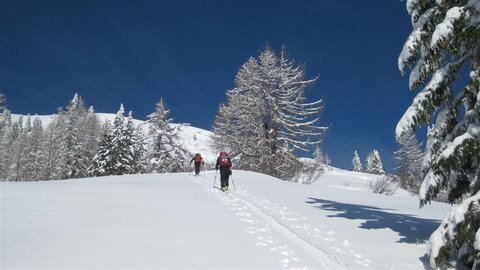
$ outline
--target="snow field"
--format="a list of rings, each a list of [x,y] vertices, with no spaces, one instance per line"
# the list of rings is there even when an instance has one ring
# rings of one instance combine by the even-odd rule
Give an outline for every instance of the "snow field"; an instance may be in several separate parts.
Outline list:
[[[39,268],[58,269],[197,269],[201,268],[218,269],[415,269],[424,268],[427,238],[437,228],[449,205],[437,204],[418,210],[418,199],[403,193],[388,197],[367,192],[369,175],[338,170],[327,171],[315,184],[305,185],[286,182],[261,174],[234,170],[233,177],[237,191],[230,180],[230,192],[226,194],[212,187],[215,177],[215,171],[202,172],[197,178],[190,173],[113,176],[61,181],[10,183],[1,183],[1,269]],[[218,174],[215,186],[219,186]]]

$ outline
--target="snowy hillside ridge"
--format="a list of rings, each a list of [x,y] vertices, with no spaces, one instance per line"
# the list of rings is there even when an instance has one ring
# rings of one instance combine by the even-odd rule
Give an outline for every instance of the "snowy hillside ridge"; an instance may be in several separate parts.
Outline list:
[[[214,164],[218,153],[214,150],[212,137],[213,133],[210,131],[195,127],[193,127],[188,124],[183,124],[177,123],[172,125],[176,126],[183,125],[179,130],[178,136],[179,138],[179,143],[191,154],[200,153],[207,164]],[[38,117],[42,122],[44,129],[51,123],[56,114],[50,115],[30,115],[32,121]],[[117,114],[107,113],[96,113],[99,120],[103,123],[107,121],[113,122]],[[141,126],[145,134],[148,134],[149,125],[146,121],[135,119],[133,119],[133,122],[136,127]],[[24,119],[26,119],[27,115],[16,114],[12,114],[12,122],[17,121],[22,115]]]
[[[366,189],[371,175],[337,170],[325,172],[313,185],[300,185],[257,173],[234,170],[229,193],[224,193],[213,187],[219,185],[215,171],[207,171],[195,176],[191,173],[128,175],[41,182],[0,182],[2,203],[0,269],[69,269],[73,268],[92,269],[120,268],[125,269],[299,269],[423,269],[428,260],[426,254],[428,237],[440,223],[449,206],[445,204],[433,203],[428,210],[418,208],[418,201],[401,194],[386,196],[371,193]]]

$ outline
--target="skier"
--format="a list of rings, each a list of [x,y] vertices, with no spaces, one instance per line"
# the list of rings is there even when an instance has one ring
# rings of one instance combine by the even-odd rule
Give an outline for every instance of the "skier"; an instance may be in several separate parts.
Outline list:
[[[201,153],[196,153],[194,157],[191,160],[190,165],[194,160],[195,170],[195,174],[196,176],[199,175],[200,171],[200,167],[204,162],[203,163],[203,159],[200,154]]]
[[[217,171],[219,167],[220,169],[221,183],[221,190],[225,192],[228,191],[229,181],[229,176],[232,175],[231,164],[232,166],[231,161],[228,155],[225,151],[222,151],[217,159],[217,160],[215,168]]]

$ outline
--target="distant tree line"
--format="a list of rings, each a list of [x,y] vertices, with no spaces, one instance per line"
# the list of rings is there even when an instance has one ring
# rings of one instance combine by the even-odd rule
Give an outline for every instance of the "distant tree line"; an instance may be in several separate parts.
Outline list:
[[[171,125],[170,113],[162,99],[158,103],[154,112],[149,115],[146,126],[134,126],[131,112],[126,115],[122,104],[113,121],[100,122],[92,106],[87,109],[82,98],[76,93],[64,111],[61,107],[44,130],[41,120],[37,117],[21,116],[16,120],[12,121],[11,112],[4,107],[5,101],[4,96],[0,92],[0,179],[10,181],[30,181],[60,179],[80,178],[84,177],[157,172],[174,172],[185,171],[188,152],[177,143],[177,133],[181,125]],[[148,126],[148,131],[142,130]]]

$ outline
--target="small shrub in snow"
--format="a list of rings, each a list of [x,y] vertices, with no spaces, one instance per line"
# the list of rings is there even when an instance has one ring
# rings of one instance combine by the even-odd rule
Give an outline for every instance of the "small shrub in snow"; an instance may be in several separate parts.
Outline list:
[[[412,194],[417,195],[418,193],[419,187],[420,187],[417,181],[416,181],[409,175],[405,173],[401,173],[396,175],[394,180],[395,180],[399,187],[408,191]]]
[[[349,181],[344,180],[343,182],[342,180],[342,185],[347,187],[351,185],[352,183]]]
[[[305,184],[310,184],[318,180],[318,179],[324,171],[324,167],[322,166],[316,166],[319,165],[315,162],[316,163],[308,164],[304,164],[297,172],[293,179],[293,183],[294,182]]]
[[[395,182],[394,177],[390,176],[383,176],[375,180],[370,182],[369,186],[369,190],[375,193],[387,195],[393,195],[396,191],[398,189],[398,185]]]

